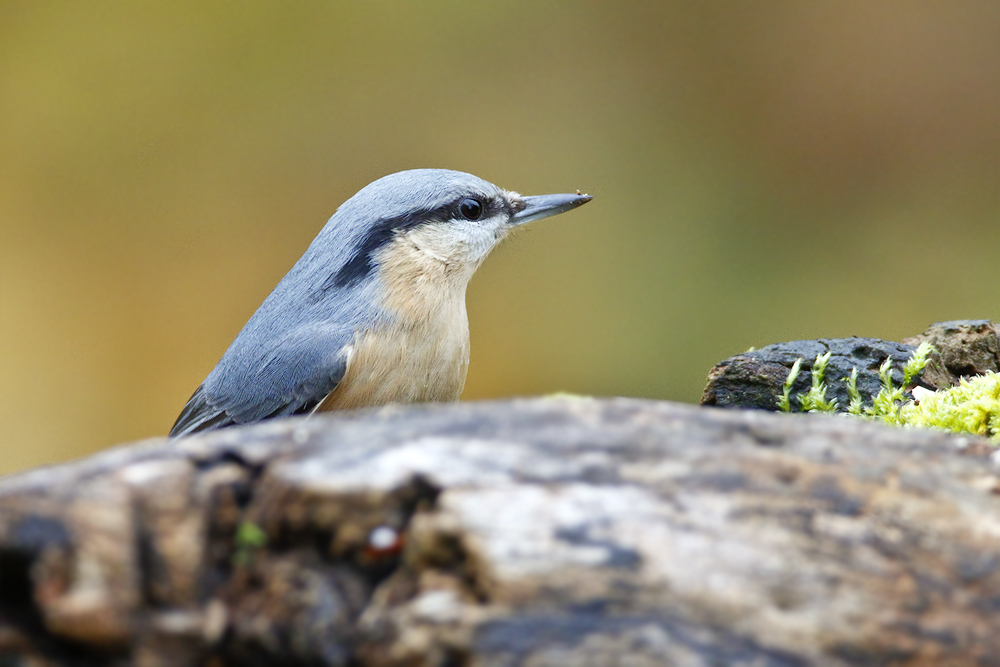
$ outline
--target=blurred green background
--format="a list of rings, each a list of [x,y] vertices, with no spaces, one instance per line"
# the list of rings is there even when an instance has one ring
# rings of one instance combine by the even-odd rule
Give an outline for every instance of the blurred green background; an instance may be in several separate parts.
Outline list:
[[[596,196],[588,207],[520,231],[483,266],[469,288],[472,361],[464,399],[565,392],[697,401],[711,365],[751,346],[803,338],[856,335],[898,339],[945,318],[1000,318],[996,288],[1000,282],[1000,4],[991,2],[833,1],[713,2],[143,2],[45,3],[0,1],[0,473],[56,461],[136,438],[161,435],[242,326],[341,202],[379,175],[411,167],[464,169],[525,195],[583,190]]]

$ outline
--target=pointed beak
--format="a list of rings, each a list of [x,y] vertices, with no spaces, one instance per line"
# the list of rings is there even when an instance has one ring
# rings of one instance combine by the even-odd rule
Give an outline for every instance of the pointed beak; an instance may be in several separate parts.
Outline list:
[[[585,194],[557,194],[553,195],[525,196],[520,199],[526,206],[511,218],[510,223],[514,225],[519,225],[556,215],[580,206],[590,201],[592,196]]]

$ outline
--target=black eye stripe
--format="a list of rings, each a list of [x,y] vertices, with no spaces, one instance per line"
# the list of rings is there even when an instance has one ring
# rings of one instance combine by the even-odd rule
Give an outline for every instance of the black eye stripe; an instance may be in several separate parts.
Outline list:
[[[411,230],[434,221],[442,221],[468,219],[461,211],[464,201],[473,200],[481,205],[481,214],[474,220],[480,220],[504,213],[512,215],[509,205],[503,197],[492,198],[476,196],[464,196],[438,208],[414,211],[400,216],[379,220],[371,226],[366,234],[358,243],[350,258],[325,282],[316,298],[328,289],[335,288],[343,288],[358,283],[375,269],[373,256],[383,247],[392,241],[397,233]]]

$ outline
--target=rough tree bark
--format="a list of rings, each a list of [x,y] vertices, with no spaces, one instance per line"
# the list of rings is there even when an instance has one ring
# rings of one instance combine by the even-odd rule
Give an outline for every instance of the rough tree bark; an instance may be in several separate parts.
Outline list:
[[[1000,489],[990,446],[979,439],[884,427],[847,418],[719,410],[640,400],[544,399],[401,408],[271,423],[174,441],[156,440],[0,480],[0,665],[696,665],[999,664],[1000,636],[993,627],[1000,602]]]

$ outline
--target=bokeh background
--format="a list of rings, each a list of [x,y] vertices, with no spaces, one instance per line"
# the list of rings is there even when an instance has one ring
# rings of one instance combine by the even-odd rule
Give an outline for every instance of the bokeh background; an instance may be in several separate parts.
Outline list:
[[[855,335],[899,339],[941,319],[997,318],[1000,280],[1000,4],[986,1],[837,0],[586,2],[146,2],[50,3],[0,1],[0,473],[65,459],[129,440],[162,434],[241,327],[341,202],[371,180],[399,169],[428,166],[465,170],[526,194],[588,190],[596,199],[585,208],[521,231],[484,265],[469,289],[473,357],[464,399],[565,392],[697,401],[710,366],[751,346],[795,339]]]

